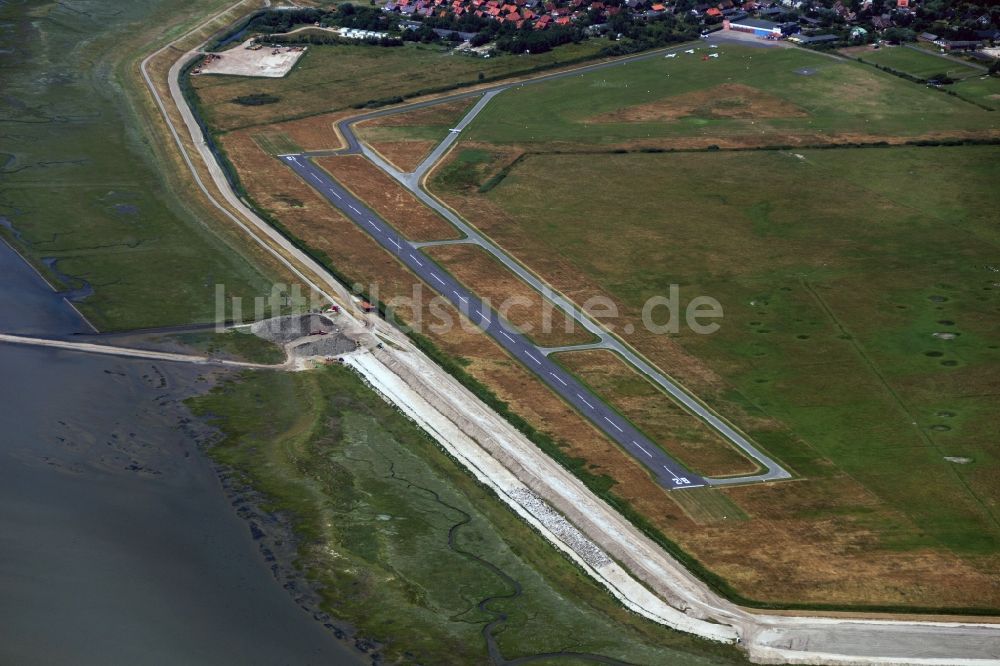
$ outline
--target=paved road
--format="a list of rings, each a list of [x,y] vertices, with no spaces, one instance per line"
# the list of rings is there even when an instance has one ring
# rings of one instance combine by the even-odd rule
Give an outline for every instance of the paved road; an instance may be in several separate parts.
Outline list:
[[[97,344],[59,339],[45,338],[6,334],[0,334],[0,343],[12,344],[62,349],[72,351],[114,356],[199,364],[251,369],[272,369],[286,367],[283,365],[269,365],[212,358],[200,356]]]
[[[468,126],[493,97],[508,89],[564,78],[607,68],[625,66],[635,61],[662,57],[666,54],[691,48],[690,43],[620,60],[583,66],[574,70],[558,72],[522,82],[507,83],[404,106],[376,111],[340,121],[337,126],[348,147],[344,149],[303,153],[298,157],[326,156],[342,154],[363,154],[382,170],[405,187],[424,203],[450,222],[464,234],[464,238],[450,243],[463,242],[478,245],[497,259],[509,270],[548,298],[601,341],[594,347],[615,351],[640,372],[647,376],[692,413],[745,453],[764,470],[760,473],[731,477],[703,479],[711,485],[730,485],[786,479],[792,477],[784,468],[735,429],[638,354],[628,345],[593,320],[573,303],[551,288],[488,238],[484,236],[424,189],[422,180],[428,171],[460,136],[460,131]],[[355,123],[477,96],[482,97],[455,127],[458,132],[451,132],[413,172],[404,174],[359,140],[354,130]]]
[[[489,308],[418,248],[409,242],[308,158],[296,155],[285,155],[282,160],[332,204],[340,210],[433,289],[443,296],[517,359],[537,374],[541,379],[605,433],[648,467],[662,486],[670,489],[699,487],[707,484],[703,478],[688,471],[665,453],[560,366],[553,362],[537,347]]]

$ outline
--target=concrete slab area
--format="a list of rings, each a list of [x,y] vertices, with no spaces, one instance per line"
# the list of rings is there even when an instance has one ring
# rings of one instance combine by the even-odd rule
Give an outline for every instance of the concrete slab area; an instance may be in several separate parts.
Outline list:
[[[252,39],[232,49],[217,53],[209,53],[204,63],[193,74],[211,74],[273,78],[283,78],[305,53],[306,47],[270,47],[264,46],[252,47]]]

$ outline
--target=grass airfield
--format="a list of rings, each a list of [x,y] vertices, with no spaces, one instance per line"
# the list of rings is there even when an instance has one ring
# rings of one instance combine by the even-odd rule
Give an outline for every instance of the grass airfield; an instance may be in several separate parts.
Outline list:
[[[723,42],[713,49],[701,43],[694,54],[680,53],[674,58],[656,58],[540,85],[516,88],[499,95],[477,118],[469,130],[466,140],[492,143],[603,145],[611,144],[704,147],[707,139],[721,146],[827,143],[834,141],[874,141],[915,137],[943,132],[986,132],[1000,129],[995,115],[957,98],[884,74],[870,67],[797,48],[766,48]]]
[[[675,148],[816,145],[996,138],[996,115],[967,102],[864,66],[802,50],[726,45],[505,92],[486,108],[431,180],[432,190],[578,304],[597,293],[613,297],[626,315],[615,327],[622,336],[730,418],[802,477],[795,490],[721,490],[752,518],[749,524],[705,525],[719,540],[679,537],[683,545],[748,596],[761,599],[768,581],[785,576],[787,600],[921,608],[998,607],[1000,596],[983,587],[1000,558],[996,433],[997,417],[992,407],[1000,361],[996,333],[1000,319],[995,184],[1000,181],[1000,148],[993,146],[883,147],[733,151],[655,152]],[[639,312],[647,297],[667,293],[670,284],[681,284],[682,294],[714,296],[726,312],[721,332],[706,337],[684,332],[666,339],[622,332],[626,321],[640,329]],[[781,556],[762,540],[768,539],[799,551]],[[649,413],[639,405],[629,417],[640,423]],[[746,543],[739,565],[729,549]]]
[[[595,293],[612,297],[632,324],[644,299],[677,282],[685,299],[704,293],[720,298],[727,313],[722,332],[714,336],[653,336],[638,328],[626,340],[740,426],[799,475],[795,482],[666,495],[643,470],[489,341],[455,332],[429,336],[461,369],[546,436],[575,472],[610,491],[613,500],[696,559],[721,589],[745,603],[789,607],[976,612],[1000,607],[993,580],[998,558],[993,446],[980,434],[993,431],[988,403],[996,357],[989,341],[994,305],[980,283],[994,240],[989,223],[995,146],[814,149],[809,146],[987,141],[998,136],[995,115],[968,102],[855,63],[797,49],[698,43],[696,53],[649,60],[503,92],[488,105],[428,181],[432,190],[516,257],[580,304]],[[252,137],[310,122],[309,147],[337,147],[328,115],[272,126],[223,120],[222,142],[255,199],[353,280],[379,284],[381,299],[407,294],[414,278],[297,180],[286,178]],[[601,358],[575,358],[569,351],[559,361],[585,375],[637,391],[616,405],[625,417],[650,429],[676,430],[672,447],[684,461],[735,470],[740,462],[676,418],[652,420],[664,398]],[[459,105],[359,130],[401,163],[414,164],[459,113]],[[340,99],[317,88],[310,110],[336,109]],[[264,111],[266,118],[291,118],[292,95]],[[290,92],[305,81],[296,69],[284,84]],[[462,275],[462,253],[455,252],[450,271]],[[735,151],[726,149],[775,147],[783,150]],[[949,307],[971,304],[962,317]],[[950,285],[964,295],[942,293]]]

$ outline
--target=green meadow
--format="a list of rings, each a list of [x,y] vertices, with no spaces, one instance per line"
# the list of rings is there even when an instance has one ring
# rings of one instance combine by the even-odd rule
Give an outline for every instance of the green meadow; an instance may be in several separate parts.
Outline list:
[[[534,248],[518,257],[545,277],[556,259],[601,285],[631,311],[677,283],[685,295],[707,294],[722,302],[726,318],[713,336],[682,332],[675,340],[728,382],[730,393],[705,397],[725,414],[740,410],[785,424],[796,438],[761,442],[800,475],[819,478],[844,471],[890,505],[916,519],[920,532],[895,533],[885,525],[885,542],[899,548],[943,547],[966,556],[988,555],[1000,548],[1000,527],[993,512],[1000,495],[1000,479],[994,474],[1000,453],[993,434],[1000,428],[995,402],[1000,363],[1000,233],[996,226],[996,183],[1000,181],[1000,148],[986,146],[653,154],[533,155],[521,161],[486,197],[515,220],[492,231],[501,244]]]
[[[463,139],[491,143],[551,143],[594,144],[637,143],[666,139],[713,138],[772,143],[820,143],[832,136],[874,141],[892,137],[911,137],[935,131],[980,131],[1000,128],[996,115],[960,99],[855,62],[847,62],[797,48],[762,48],[725,44],[714,50],[701,45],[695,54],[681,53],[674,58],[655,58],[532,86],[517,87],[500,94],[477,118]],[[621,111],[630,107],[646,108],[649,119],[620,120]],[[740,108],[740,94],[749,94],[753,96]],[[719,58],[702,59],[713,52]]]
[[[197,413],[212,417],[225,435],[210,452],[216,459],[232,467],[268,496],[269,508],[292,515],[300,542],[298,563],[321,587],[326,610],[356,627],[359,636],[380,644],[389,663],[469,664],[489,662],[486,635],[493,636],[504,660],[565,653],[558,663],[588,663],[587,655],[636,664],[681,665],[745,663],[735,648],[702,641],[647,622],[629,612],[467,474],[425,434],[368,388],[346,367],[329,367],[310,373],[254,372],[190,402]]]

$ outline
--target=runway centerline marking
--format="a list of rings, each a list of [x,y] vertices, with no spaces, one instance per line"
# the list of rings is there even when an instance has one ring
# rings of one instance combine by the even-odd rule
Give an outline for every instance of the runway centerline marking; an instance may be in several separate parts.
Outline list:
[[[541,361],[534,356],[528,351],[524,352],[537,364],[541,365]]]
[[[609,418],[609,417],[605,416],[604,419],[613,426],[621,432],[623,432],[622,428]]]
[[[430,275],[437,281],[441,284],[444,285],[445,283],[437,274],[432,272]]]
[[[500,333],[511,342],[515,342],[515,339],[511,336],[505,331],[501,329]]]
[[[641,445],[637,442],[633,440],[633,442],[632,443],[645,453],[648,457],[652,457],[652,454]]]
[[[578,393],[577,392],[577,397],[581,399],[589,408],[594,409],[594,406],[582,395]]]
[[[408,256],[416,262],[418,266],[423,266],[423,263],[412,253]]]
[[[568,385],[563,379],[553,372],[548,373],[557,380],[564,386],[568,386]]]

